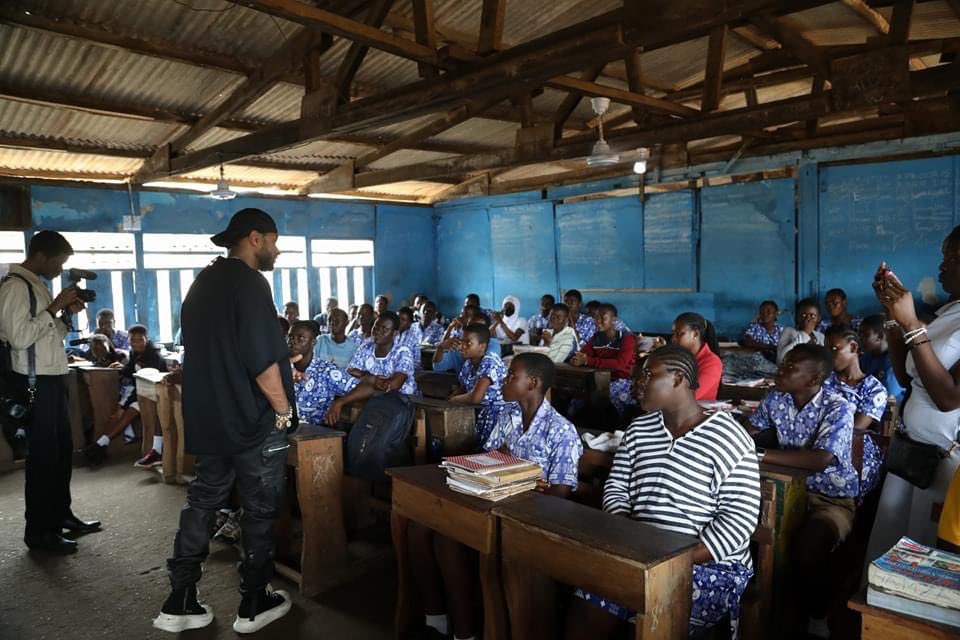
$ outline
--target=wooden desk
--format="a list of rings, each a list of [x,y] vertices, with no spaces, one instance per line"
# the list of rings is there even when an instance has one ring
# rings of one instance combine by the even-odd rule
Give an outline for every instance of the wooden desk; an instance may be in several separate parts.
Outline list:
[[[773,600],[773,620],[789,620],[795,604],[790,601],[791,579],[790,547],[792,543],[794,534],[805,518],[807,502],[806,480],[810,472],[790,467],[784,467],[767,464],[760,464],[762,510],[761,511],[761,524],[772,529],[774,541]]]
[[[93,437],[94,441],[102,435],[106,435],[112,417],[119,406],[120,392],[120,369],[87,366],[79,368],[88,391],[92,411],[94,428]],[[108,450],[110,454],[119,455],[124,452],[124,437],[118,437],[111,440]]]
[[[432,370],[433,364],[433,359],[437,349],[435,346],[431,346],[421,345],[421,362],[422,370],[427,371]]]
[[[460,386],[456,373],[448,372],[421,371],[415,374],[415,379],[420,390],[424,397],[437,398],[445,400],[451,396]]]
[[[700,541],[695,537],[673,533],[559,498],[534,493],[525,501],[495,506],[493,512],[500,520],[504,586],[513,638],[532,639],[556,637],[548,621],[553,619],[553,611],[537,611],[536,603],[544,601],[535,589],[530,588],[523,568],[530,569],[562,583],[598,594],[637,612],[635,638],[687,638],[692,597],[691,592],[693,550]]]
[[[135,373],[134,378],[136,387],[137,401],[140,408],[140,420],[142,428],[142,438],[141,455],[145,455],[153,448],[152,440],[155,435],[162,434],[162,428],[159,422],[158,405],[159,383]]]
[[[588,367],[576,367],[566,364],[557,364],[555,370],[555,379],[552,390],[557,396],[561,394],[580,399],[589,403],[604,399],[609,400],[609,387],[612,373],[608,370],[593,369]]]
[[[865,591],[861,592],[848,602],[848,608],[861,613],[861,640],[956,640],[960,635],[960,628],[950,626],[928,621],[915,617],[866,604]]]
[[[71,428],[71,434],[74,451],[81,451],[89,442],[89,438],[93,428],[93,412],[90,400],[90,395],[79,364],[70,363],[67,377],[68,409]]]
[[[165,482],[170,483],[175,482],[180,484],[187,482],[186,476],[192,475],[195,457],[185,453],[184,422],[182,412],[181,385],[156,384],[158,418],[164,441],[164,449],[162,455],[162,474]]]
[[[347,566],[347,541],[344,525],[341,492],[343,476],[343,432],[317,425],[301,425],[290,437],[287,464],[295,468],[298,500],[302,518],[303,534],[299,568],[277,563],[278,572],[297,582],[303,596],[312,597],[339,582]]]
[[[466,405],[429,397],[414,397],[413,401],[417,408],[416,418],[417,424],[418,450],[420,437],[423,433],[426,456],[432,450],[442,456],[460,455],[473,452],[477,447],[476,424],[476,410],[479,405]]]
[[[396,468],[386,471],[393,478],[391,528],[398,569],[398,601],[396,614],[395,637],[403,637],[407,631],[423,620],[423,610],[411,576],[407,534],[408,521],[418,523],[479,552],[480,556],[480,575],[484,611],[483,636],[485,640],[508,639],[509,634],[500,580],[499,537],[496,517],[491,513],[494,506],[520,502],[532,498],[530,493],[512,497],[498,503],[488,501],[451,491],[446,487],[444,470],[435,465]]]

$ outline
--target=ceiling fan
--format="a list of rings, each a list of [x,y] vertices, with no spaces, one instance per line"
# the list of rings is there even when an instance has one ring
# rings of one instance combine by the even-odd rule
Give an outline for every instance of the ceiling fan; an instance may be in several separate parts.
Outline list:
[[[209,193],[209,197],[220,200],[231,200],[237,197],[238,193],[230,189],[229,185],[224,176],[224,168],[221,163],[220,170],[220,177],[216,189]]]
[[[590,155],[586,157],[586,164],[590,167],[599,167],[610,166],[633,161],[635,173],[642,174],[646,172],[646,164],[650,155],[648,149],[642,147],[634,151],[621,154],[613,152],[604,137],[603,126],[603,117],[609,108],[610,100],[605,97],[593,97],[590,104],[598,118],[598,129],[599,139],[594,143]]]

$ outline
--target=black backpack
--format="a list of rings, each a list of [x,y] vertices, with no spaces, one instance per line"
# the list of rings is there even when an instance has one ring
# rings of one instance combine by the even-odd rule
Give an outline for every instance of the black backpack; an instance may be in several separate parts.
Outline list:
[[[368,400],[350,431],[347,438],[345,467],[349,475],[374,482],[387,480],[385,469],[412,464],[412,453],[408,441],[415,414],[415,406],[409,397],[396,391],[391,391]]]

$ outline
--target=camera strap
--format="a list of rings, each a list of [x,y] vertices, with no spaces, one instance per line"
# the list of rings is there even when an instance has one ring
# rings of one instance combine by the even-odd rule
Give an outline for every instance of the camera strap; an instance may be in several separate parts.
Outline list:
[[[36,349],[35,344],[31,344],[27,349],[28,367],[28,390],[30,403],[32,404],[36,397]],[[36,298],[32,286],[28,280],[19,274],[13,273],[9,273],[0,284],[14,277],[24,282],[27,287],[29,298],[31,319],[36,319]]]

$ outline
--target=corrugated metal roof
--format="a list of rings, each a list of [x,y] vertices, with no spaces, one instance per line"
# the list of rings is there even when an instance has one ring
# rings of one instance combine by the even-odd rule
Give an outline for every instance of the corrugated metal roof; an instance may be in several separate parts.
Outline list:
[[[33,171],[35,177],[46,177],[43,172],[64,174],[58,177],[66,178],[73,173],[78,177],[101,175],[114,177],[131,175],[141,166],[143,160],[87,154],[77,154],[55,151],[28,150],[0,147],[0,168]]]

